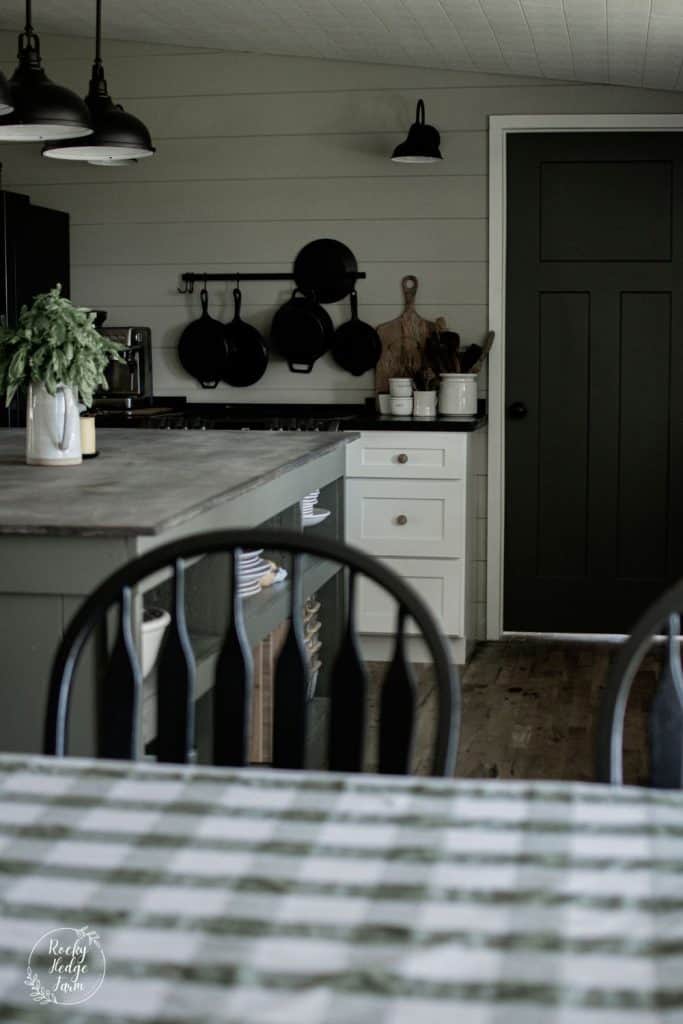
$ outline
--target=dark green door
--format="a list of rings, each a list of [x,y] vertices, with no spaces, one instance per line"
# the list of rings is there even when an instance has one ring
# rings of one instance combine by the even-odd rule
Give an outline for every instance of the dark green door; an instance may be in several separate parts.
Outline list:
[[[643,609],[673,580],[683,575],[683,140],[678,134],[600,134],[515,135],[508,140],[508,204],[506,384],[506,493],[504,628],[508,630],[569,632],[628,632]]]

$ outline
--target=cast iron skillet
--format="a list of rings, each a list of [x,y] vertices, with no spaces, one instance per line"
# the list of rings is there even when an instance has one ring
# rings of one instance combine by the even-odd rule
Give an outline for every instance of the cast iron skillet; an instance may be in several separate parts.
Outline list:
[[[225,326],[208,314],[208,294],[205,288],[199,292],[203,315],[185,328],[178,343],[178,356],[185,371],[196,378],[204,388],[215,388],[222,377],[225,369],[226,355]]]
[[[339,327],[336,331],[332,347],[332,355],[339,366],[358,377],[378,364],[382,349],[381,339],[374,327],[358,319],[358,301],[356,289],[351,291],[351,319]]]
[[[306,294],[314,294],[320,303],[331,303],[339,301],[349,295],[354,287],[358,268],[356,259],[353,253],[346,245],[333,239],[323,238],[307,244],[297,255],[294,266],[294,277],[298,289]]]
[[[241,320],[240,315],[242,294],[237,286],[233,291],[234,303],[234,319],[224,327],[227,347],[227,357],[222,377],[225,382],[236,387],[244,387],[254,384],[265,374],[269,356],[267,347],[259,331],[249,324]]]
[[[271,339],[274,345],[286,360],[292,372],[310,373],[316,360],[329,350],[334,334],[333,323],[327,312],[311,297],[299,294],[296,288],[291,299],[275,313],[271,327]]]

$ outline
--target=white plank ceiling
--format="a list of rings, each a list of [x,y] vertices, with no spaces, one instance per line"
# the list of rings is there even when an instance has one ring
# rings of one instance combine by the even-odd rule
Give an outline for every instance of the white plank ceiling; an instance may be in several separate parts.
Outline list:
[[[612,83],[662,89],[683,89],[683,0],[247,0],[110,0],[104,5],[105,33],[111,38],[217,49],[303,56],[338,60],[464,70],[569,80]],[[34,4],[34,22],[38,31],[80,36],[91,36],[94,0],[45,0]],[[0,13],[0,28],[16,29],[22,15],[22,0],[4,4]]]

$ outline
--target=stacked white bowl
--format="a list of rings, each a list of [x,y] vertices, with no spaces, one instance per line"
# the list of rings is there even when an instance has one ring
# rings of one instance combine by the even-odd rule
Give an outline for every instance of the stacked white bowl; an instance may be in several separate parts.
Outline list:
[[[318,499],[320,494],[320,490],[315,490],[301,499],[300,503],[302,527],[317,525],[325,519],[331,514],[329,510],[324,509],[317,505]]]

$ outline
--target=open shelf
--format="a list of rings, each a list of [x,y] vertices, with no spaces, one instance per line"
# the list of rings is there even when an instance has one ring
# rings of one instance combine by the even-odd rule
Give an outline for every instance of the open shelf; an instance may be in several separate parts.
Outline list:
[[[265,638],[290,615],[290,586],[287,580],[263,590],[258,594],[244,600],[243,605],[245,624],[250,643],[253,648]],[[191,633],[191,637],[197,664],[197,679],[196,694],[198,699],[212,687],[216,663],[223,638],[214,634]],[[303,590],[305,599],[322,587],[340,571],[340,567],[334,563],[308,558],[304,560]]]
[[[264,589],[257,595],[244,599],[243,604],[245,624],[250,643],[253,648],[290,616],[290,591],[289,580]],[[191,638],[197,669],[195,699],[200,699],[213,687],[216,664],[223,639],[222,635],[192,630]],[[304,561],[303,588],[305,599],[320,589],[340,571],[340,566],[332,562],[306,557]],[[156,695],[156,676],[154,671],[145,679],[143,695],[143,728],[146,741],[153,737],[155,712],[154,707]]]

